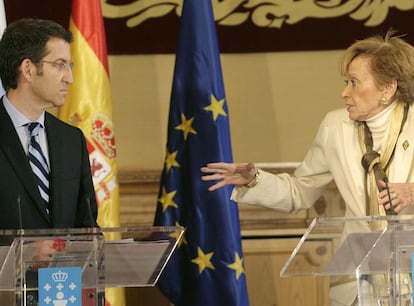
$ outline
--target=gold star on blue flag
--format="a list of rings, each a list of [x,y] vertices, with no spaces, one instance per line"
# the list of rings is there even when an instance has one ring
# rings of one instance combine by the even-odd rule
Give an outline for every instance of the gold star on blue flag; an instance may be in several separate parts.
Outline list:
[[[220,57],[211,0],[184,0],[181,17],[172,88],[168,126],[166,156],[160,184],[157,208],[154,224],[160,226],[174,226],[178,224],[185,228],[184,236],[162,274],[157,285],[174,306],[249,306],[241,242],[238,210],[237,205],[230,200],[231,187],[227,186],[212,192],[208,191],[209,184],[201,180],[200,168],[208,163],[217,161],[232,162],[232,156],[228,108],[223,84]]]

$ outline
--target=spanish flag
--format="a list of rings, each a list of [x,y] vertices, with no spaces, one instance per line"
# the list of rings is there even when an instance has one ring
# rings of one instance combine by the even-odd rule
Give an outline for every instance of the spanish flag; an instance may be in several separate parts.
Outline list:
[[[112,119],[112,104],[108,65],[105,33],[100,0],[73,0],[69,29],[73,32],[74,41],[71,45],[71,52],[74,65],[73,71],[74,83],[70,88],[65,105],[59,109],[59,118],[81,128],[87,140],[92,173],[96,196],[98,203],[98,224],[102,227],[120,227],[119,196],[119,189],[117,177],[116,155],[114,125]],[[111,289],[106,289],[106,306],[120,306],[125,305],[125,301],[123,289]],[[115,239],[119,237],[106,237],[106,239]]]

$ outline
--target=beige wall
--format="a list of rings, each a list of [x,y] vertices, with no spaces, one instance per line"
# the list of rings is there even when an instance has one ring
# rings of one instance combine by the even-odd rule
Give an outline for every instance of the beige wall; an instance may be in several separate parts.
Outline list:
[[[238,162],[252,161],[259,162],[288,162],[301,160],[314,136],[321,120],[327,111],[343,106],[340,94],[343,84],[343,80],[338,71],[338,61],[343,51],[314,52],[263,53],[251,54],[222,54],[223,75],[229,109],[234,160]],[[120,170],[162,169],[165,150],[169,102],[174,66],[174,55],[136,55],[132,56],[109,56],[113,98],[113,107],[118,155],[118,166]]]

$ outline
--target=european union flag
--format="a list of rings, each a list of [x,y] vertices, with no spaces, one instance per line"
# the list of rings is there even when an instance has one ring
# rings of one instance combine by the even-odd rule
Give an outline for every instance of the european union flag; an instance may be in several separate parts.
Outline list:
[[[161,179],[155,225],[181,226],[185,228],[184,238],[163,273],[158,283],[159,287],[175,306],[249,306],[243,260],[237,204],[230,200],[231,187],[222,188],[213,192],[207,191],[209,184],[201,181],[200,168],[210,162],[220,161],[231,162],[232,158],[228,108],[226,103],[216,31],[212,8],[211,0],[184,0],[180,24],[180,30],[176,58],[169,116],[167,148],[166,157]]]

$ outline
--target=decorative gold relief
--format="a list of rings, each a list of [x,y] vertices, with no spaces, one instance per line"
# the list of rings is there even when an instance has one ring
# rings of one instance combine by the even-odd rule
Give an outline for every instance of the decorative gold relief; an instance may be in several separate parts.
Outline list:
[[[329,19],[344,16],[348,16],[352,19],[364,22],[365,27],[379,26],[386,18],[390,9],[395,9],[403,11],[414,10],[414,1],[401,0],[387,1],[357,0],[259,0],[212,0],[216,20],[218,24],[225,26],[238,26],[249,20],[258,27],[271,28],[281,28],[285,23],[290,25],[298,23],[307,18]],[[126,27],[135,27],[150,19],[162,17],[173,12],[179,17],[182,9],[182,0],[137,0],[129,4],[109,4],[107,0],[102,0],[102,7],[104,18],[127,18]]]

